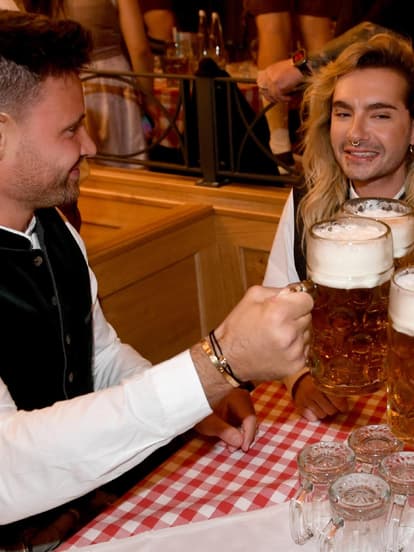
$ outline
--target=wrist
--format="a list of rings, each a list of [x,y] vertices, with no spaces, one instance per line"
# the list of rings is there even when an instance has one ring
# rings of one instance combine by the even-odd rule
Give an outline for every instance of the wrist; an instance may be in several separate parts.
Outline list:
[[[305,49],[301,48],[292,53],[291,60],[294,67],[297,68],[304,77],[310,76],[312,73],[307,54]]]
[[[228,368],[228,363],[226,358],[220,358],[220,353],[216,354],[209,339],[205,338],[191,347],[190,352],[194,365],[199,377],[208,401],[212,407],[219,402],[222,398],[228,394],[231,389],[238,387],[246,389],[250,391],[254,389],[254,385],[249,381],[239,380],[240,374],[224,370],[223,364]]]

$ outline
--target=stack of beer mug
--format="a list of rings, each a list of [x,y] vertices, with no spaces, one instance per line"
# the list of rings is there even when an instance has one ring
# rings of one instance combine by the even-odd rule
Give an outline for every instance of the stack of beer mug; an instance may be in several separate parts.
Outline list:
[[[394,435],[387,424],[376,424],[363,426],[355,429],[351,432],[348,438],[348,446],[355,452],[355,471],[378,474],[379,465],[383,458],[395,452],[401,451],[404,447],[404,443]]]
[[[343,395],[354,395],[373,392],[387,384],[387,404],[388,422],[394,434],[405,442],[414,445],[414,265],[407,264],[414,259],[414,214],[411,207],[399,200],[378,198],[352,199],[345,203],[338,218],[314,224],[306,238],[308,277],[314,282],[313,337],[308,363],[316,385],[325,392]]]
[[[313,541],[318,552],[409,552],[414,550],[414,452],[401,452],[402,444],[384,425],[373,425],[353,430],[348,439],[348,444],[332,441],[324,441],[306,446],[298,453],[298,464],[300,487],[289,505],[290,511],[289,523],[292,538],[298,545]]]
[[[321,532],[328,522],[331,516],[328,494],[330,484],[337,480],[341,475],[353,472],[355,465],[355,453],[344,443],[329,441],[323,441],[305,446],[299,453],[297,459],[299,474],[300,487],[294,498],[290,502],[289,508],[290,522],[290,529],[293,540],[298,544],[302,544]]]

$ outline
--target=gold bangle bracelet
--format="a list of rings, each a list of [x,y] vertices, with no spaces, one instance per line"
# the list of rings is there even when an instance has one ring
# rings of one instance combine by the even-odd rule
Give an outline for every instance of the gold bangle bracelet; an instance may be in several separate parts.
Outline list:
[[[204,351],[208,355],[209,359],[216,369],[225,379],[232,387],[236,388],[240,387],[240,383],[235,380],[225,369],[222,363],[223,360],[220,362],[219,358],[215,355],[207,339],[203,338],[201,341],[201,345]]]

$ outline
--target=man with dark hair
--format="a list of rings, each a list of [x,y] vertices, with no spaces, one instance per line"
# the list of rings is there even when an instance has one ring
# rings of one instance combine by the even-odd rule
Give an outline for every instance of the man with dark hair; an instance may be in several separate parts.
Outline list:
[[[83,496],[139,464],[154,451],[202,420],[208,434],[218,436],[231,446],[247,451],[254,439],[256,422],[250,397],[242,384],[251,378],[260,381],[284,377],[303,365],[307,349],[312,298],[305,293],[292,293],[254,286],[215,331],[211,341],[208,337],[177,356],[153,367],[128,345],[121,343],[112,327],[106,322],[98,301],[96,279],[88,267],[84,243],[72,226],[61,218],[55,206],[78,199],[80,161],[95,154],[95,147],[84,126],[85,109],[79,72],[89,60],[90,36],[80,25],[70,20],[54,21],[42,16],[4,11],[0,13],[0,332],[2,355],[0,373],[0,550],[15,549],[45,551],[55,547],[80,515],[72,501]],[[213,410],[228,412],[236,427],[217,417]]]

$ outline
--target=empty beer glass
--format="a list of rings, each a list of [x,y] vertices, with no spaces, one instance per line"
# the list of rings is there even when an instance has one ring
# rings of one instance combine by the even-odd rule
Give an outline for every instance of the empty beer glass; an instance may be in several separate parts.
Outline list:
[[[387,403],[387,412],[388,424],[395,435],[408,444],[414,446],[414,266],[411,265],[396,271],[392,278],[390,289],[389,305],[388,352]]]
[[[295,496],[290,502],[290,530],[292,538],[297,544],[302,544],[320,532],[330,518],[330,509],[328,495],[329,485],[341,475],[351,472],[354,468],[355,456],[352,450],[344,443],[332,441],[323,441],[305,446],[300,452],[297,459],[298,465],[300,486]]]
[[[350,434],[348,440],[348,444],[355,454],[356,460],[356,471],[377,474],[379,464],[384,457],[392,453],[403,449],[404,443],[393,434],[387,424],[373,424],[360,427],[353,430]]]
[[[413,256],[414,248],[414,213],[412,207],[403,201],[391,198],[355,198],[345,202],[342,208],[344,214],[369,217],[385,222],[390,227],[393,241],[394,260],[396,268],[406,266],[410,261],[414,260]]]
[[[394,453],[386,457],[381,461],[380,468],[380,473],[387,481],[391,488],[391,508],[388,515],[387,529],[385,537],[387,552],[410,552],[414,550],[414,452],[405,451]]]
[[[332,511],[332,518],[319,536],[319,552],[376,552],[385,551],[384,538],[384,529],[390,498],[390,488],[388,483],[382,478],[376,475],[363,473],[353,473],[339,477],[329,488],[329,498]]]
[[[391,231],[384,222],[362,217],[343,217],[314,224],[306,238],[308,276],[316,285],[312,316],[313,334],[308,363],[317,386],[326,392],[344,396],[372,392],[382,387],[385,381],[385,365],[387,346],[387,308],[390,278],[393,272],[393,253]]]

